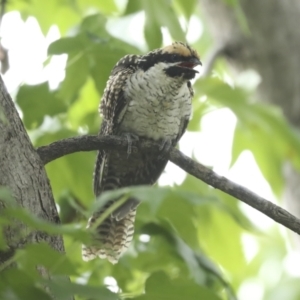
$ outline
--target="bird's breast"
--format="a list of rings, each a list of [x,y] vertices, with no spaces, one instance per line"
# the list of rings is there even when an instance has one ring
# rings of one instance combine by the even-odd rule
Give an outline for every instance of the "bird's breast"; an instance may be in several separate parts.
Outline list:
[[[123,132],[130,132],[142,137],[145,137],[157,140],[164,138],[176,138],[180,128],[180,123],[183,118],[189,118],[191,111],[191,95],[186,82],[177,82],[163,74],[160,76],[151,76],[148,74],[141,75],[138,73],[130,78],[125,92],[125,96],[128,103],[126,111],[120,127]]]

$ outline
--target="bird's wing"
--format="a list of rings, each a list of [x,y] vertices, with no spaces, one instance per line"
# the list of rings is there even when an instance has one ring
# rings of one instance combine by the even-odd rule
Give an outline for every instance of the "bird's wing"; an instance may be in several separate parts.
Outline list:
[[[126,110],[128,102],[124,95],[124,90],[127,84],[127,80],[136,70],[137,63],[140,57],[136,55],[127,55],[119,61],[113,69],[110,76],[106,86],[102,100],[100,104],[100,112],[105,120],[109,122],[108,126],[106,129],[110,132],[99,132],[105,134],[113,134],[114,130],[120,122],[121,122]]]
[[[120,60],[113,69],[111,73],[104,92],[100,105],[100,112],[103,118],[100,130],[99,135],[113,135],[121,122],[127,109],[128,101],[124,95],[124,90],[126,86],[127,80],[135,71],[140,56],[136,55],[127,55]],[[102,189],[102,182],[106,169],[108,154],[103,150],[99,150],[98,153],[94,171],[94,192],[97,197]]]

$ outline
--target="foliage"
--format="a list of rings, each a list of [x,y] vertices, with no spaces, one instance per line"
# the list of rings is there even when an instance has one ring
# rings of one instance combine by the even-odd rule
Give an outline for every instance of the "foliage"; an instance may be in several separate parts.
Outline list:
[[[273,227],[269,236],[262,234],[242,211],[238,201],[211,188],[187,175],[179,186],[167,187],[142,187],[122,190],[117,192],[127,196],[134,195],[142,201],[138,211],[134,240],[130,248],[116,266],[99,259],[84,263],[81,258],[81,244],[89,242],[91,233],[84,229],[91,211],[111,197],[111,193],[105,194],[94,204],[91,185],[95,153],[79,153],[64,157],[49,164],[46,168],[56,201],[59,206],[62,225],[50,224],[13,205],[7,189],[0,189],[0,199],[7,202],[7,207],[1,214],[1,226],[12,225],[12,218],[20,220],[31,230],[39,230],[52,235],[64,235],[66,254],[58,253],[46,244],[33,244],[17,251],[9,262],[16,262],[16,267],[9,269],[1,266],[0,281],[0,299],[51,299],[45,285],[57,299],[68,299],[74,294],[78,300],[85,299],[236,299],[235,294],[243,284],[256,277],[265,265],[271,261],[281,262],[286,255],[285,242],[277,227]],[[198,0],[129,0],[123,10],[116,4],[121,1],[88,0],[8,1],[8,11],[19,10],[25,21],[28,16],[36,17],[43,33],[47,33],[52,24],[56,24],[63,36],[48,47],[48,57],[64,54],[68,55],[65,71],[65,78],[55,90],[50,89],[48,82],[32,85],[22,85],[17,92],[16,101],[23,114],[23,120],[36,147],[64,138],[84,133],[97,133],[100,123],[97,107],[111,69],[118,60],[127,53],[138,53],[143,52],[136,45],[113,36],[108,28],[109,20],[132,18],[138,13],[144,12],[145,20],[143,27],[147,48],[151,49],[162,45],[164,30],[175,40],[185,40],[187,29],[181,23],[188,24],[192,17],[201,21],[204,28],[203,36],[193,44],[204,57],[212,46],[205,23],[198,9]],[[253,102],[250,92],[241,87],[226,83],[223,74],[229,72],[222,62],[218,62],[212,78],[200,79],[195,83],[194,114],[188,130],[196,132],[200,130],[202,117],[210,112],[226,107],[234,113],[237,119],[232,149],[231,167],[245,149],[251,151],[263,175],[277,196],[281,196],[283,184],[281,169],[286,158],[299,167],[300,138],[288,125],[277,108]],[[270,283],[264,277],[261,281],[266,291],[264,299],[274,299],[274,287],[279,293],[288,288],[292,289],[290,299],[298,299],[300,291],[293,278],[282,271],[277,282]],[[258,248],[251,260],[247,259],[241,242],[245,236],[251,236]],[[47,268],[52,278],[42,278],[37,271],[36,265]],[[0,230],[0,249],[6,250],[5,240]],[[63,275],[70,275],[71,281],[62,280]],[[235,7],[237,1],[227,1],[230,6]],[[284,282],[278,283],[281,277]]]

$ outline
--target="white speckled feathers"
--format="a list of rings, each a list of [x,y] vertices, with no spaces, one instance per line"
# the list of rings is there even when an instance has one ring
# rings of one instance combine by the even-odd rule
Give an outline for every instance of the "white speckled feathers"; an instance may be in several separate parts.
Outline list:
[[[157,64],[153,67],[146,71],[140,70],[130,75],[128,82],[124,90],[125,97],[129,99],[120,128],[123,132],[131,132],[139,136],[157,140],[167,138],[172,139],[176,139],[181,130],[182,122],[189,119],[191,114],[191,101],[192,95],[186,83],[183,79],[179,78],[176,79],[168,77],[162,70],[168,66],[162,62]]]

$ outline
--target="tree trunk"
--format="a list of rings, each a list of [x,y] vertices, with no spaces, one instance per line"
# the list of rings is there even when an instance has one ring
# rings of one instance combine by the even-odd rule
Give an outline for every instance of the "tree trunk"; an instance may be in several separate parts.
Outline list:
[[[260,75],[262,79],[256,94],[257,99],[280,106],[285,116],[292,126],[300,129],[300,32],[299,28],[300,12],[300,2],[296,0],[283,1],[279,0],[240,0],[239,4],[247,22],[250,34],[243,30],[239,23],[234,9],[226,5],[224,0],[201,0],[201,6],[207,18],[217,45],[223,49],[223,53],[233,67],[239,71],[251,68],[256,70]],[[293,212],[296,216],[300,217],[300,174],[287,162],[284,171],[286,181],[284,199],[289,210]]]
[[[11,98],[7,92],[1,77],[0,80],[0,117],[0,185],[8,188],[18,205],[22,206],[38,217],[51,222],[58,223],[59,219],[49,182],[42,162],[36,151],[33,147]],[[14,254],[15,250],[22,247],[28,243],[46,242],[55,249],[62,252],[64,251],[63,241],[61,237],[57,236],[50,236],[45,233],[37,231],[32,232],[23,224],[15,220],[15,224],[8,227],[5,231],[5,235],[7,240],[8,250],[0,253],[0,263],[5,263]],[[38,268],[43,276],[48,276],[46,269]],[[0,202],[0,209],[5,208],[5,202]],[[22,229],[22,236],[20,233]]]

